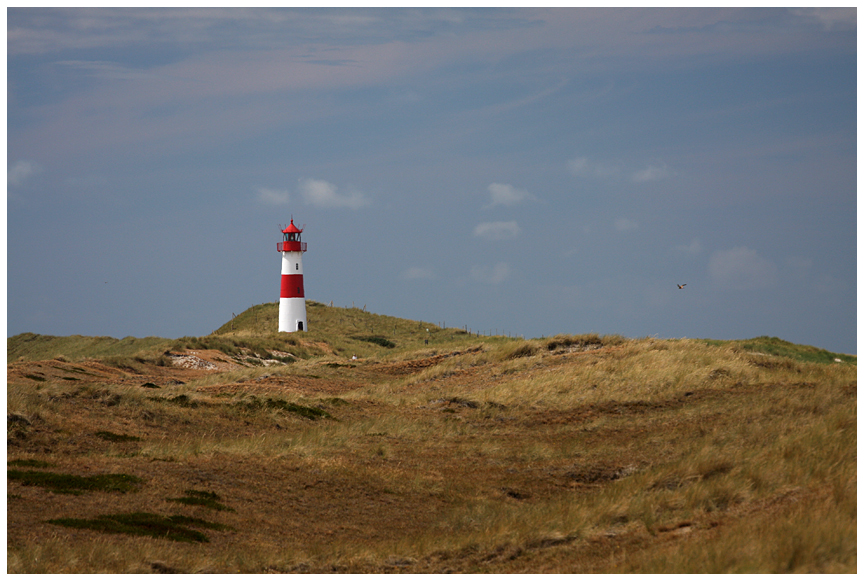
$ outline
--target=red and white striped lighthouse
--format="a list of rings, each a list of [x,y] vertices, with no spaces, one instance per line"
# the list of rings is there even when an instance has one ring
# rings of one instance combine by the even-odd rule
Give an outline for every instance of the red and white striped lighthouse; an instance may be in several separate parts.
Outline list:
[[[294,225],[292,217],[290,224],[283,231],[283,241],[277,244],[277,249],[282,255],[281,284],[278,332],[285,332],[304,331],[308,329],[306,315],[302,261],[302,253],[306,251],[308,245],[300,240],[301,230]]]

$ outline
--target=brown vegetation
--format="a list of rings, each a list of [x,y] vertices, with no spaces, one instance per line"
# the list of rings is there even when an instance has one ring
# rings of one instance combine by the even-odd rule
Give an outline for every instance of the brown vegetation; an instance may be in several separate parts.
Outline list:
[[[263,572],[685,573],[772,572],[856,572],[856,416],[857,388],[855,363],[822,363],[743,350],[739,346],[694,340],[629,339],[588,335],[541,340],[475,341],[388,350],[357,360],[331,354],[268,367],[183,368],[145,359],[133,368],[112,367],[95,360],[16,361],[7,366],[7,449],[9,465],[7,508],[8,573]],[[90,483],[103,474],[135,483],[129,490],[52,488],[43,482]],[[202,351],[197,355],[219,364],[219,353]]]

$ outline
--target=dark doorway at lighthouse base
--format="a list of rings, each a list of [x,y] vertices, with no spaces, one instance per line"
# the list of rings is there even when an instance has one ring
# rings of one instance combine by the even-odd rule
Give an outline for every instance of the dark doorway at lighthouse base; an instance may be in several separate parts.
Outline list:
[[[303,322],[301,321],[299,321],[297,325],[297,330],[299,331],[303,331]]]

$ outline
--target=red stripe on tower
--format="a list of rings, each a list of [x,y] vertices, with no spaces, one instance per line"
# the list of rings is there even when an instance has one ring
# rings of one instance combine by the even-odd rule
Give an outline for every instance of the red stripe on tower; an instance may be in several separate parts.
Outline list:
[[[281,277],[281,283],[280,298],[304,298],[303,275],[283,274]]]

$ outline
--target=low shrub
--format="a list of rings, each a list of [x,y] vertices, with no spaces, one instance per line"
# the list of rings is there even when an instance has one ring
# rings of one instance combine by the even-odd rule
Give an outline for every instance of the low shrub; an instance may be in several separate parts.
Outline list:
[[[358,336],[354,337],[355,339],[376,344],[383,347],[388,348],[393,348],[397,345],[392,341],[386,338],[381,336],[374,335],[372,336]]]
[[[199,402],[190,398],[186,394],[181,394],[174,397],[166,397],[162,398],[158,397],[152,397],[146,398],[152,401],[163,402],[178,405],[182,407],[195,408],[199,407]]]
[[[25,486],[38,486],[55,492],[67,494],[79,494],[86,491],[126,492],[136,491],[143,480],[135,476],[124,474],[103,474],[91,476],[85,476],[48,472],[12,470],[7,470],[7,479],[18,481]]]
[[[47,468],[51,466],[51,464],[47,462],[33,459],[19,459],[6,462],[8,466],[15,466],[37,468]]]
[[[179,515],[174,515],[167,517],[152,513],[138,512],[98,516],[94,519],[80,519],[68,518],[52,519],[46,522],[53,524],[71,528],[86,529],[110,533],[118,533],[139,536],[145,536],[181,542],[195,542],[204,543],[209,542],[208,536],[189,527],[203,528],[215,530],[232,530],[230,526],[209,522],[201,519]]]
[[[278,409],[299,415],[308,419],[315,420],[323,418],[332,418],[331,414],[322,409],[313,407],[308,407],[278,399],[269,398],[263,401],[253,397],[237,404],[251,410],[262,409]]]
[[[503,359],[516,359],[524,357],[529,357],[535,355],[537,352],[537,347],[529,342],[524,342],[508,350],[504,354]]]
[[[122,434],[118,434],[108,431],[99,431],[95,433],[96,436],[108,441],[115,442],[128,442],[139,441],[142,439],[140,437]]]
[[[207,508],[218,511],[226,511],[235,512],[235,510],[217,501],[222,499],[214,492],[190,489],[183,492],[186,496],[178,498],[168,498],[169,501],[189,505],[201,506]]]

